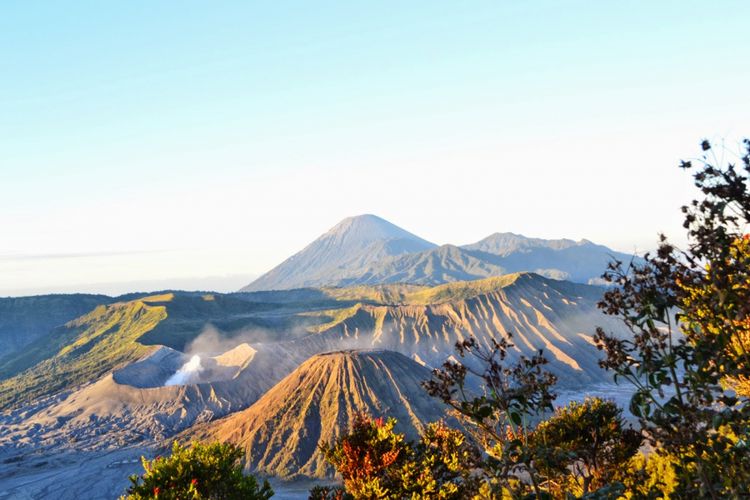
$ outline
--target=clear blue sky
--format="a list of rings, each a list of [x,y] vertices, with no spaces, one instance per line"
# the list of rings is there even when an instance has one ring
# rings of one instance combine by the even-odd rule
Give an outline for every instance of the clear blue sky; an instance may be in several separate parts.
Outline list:
[[[346,216],[373,212],[436,243],[469,243],[496,231],[515,231],[532,236],[586,238],[623,250],[649,248],[660,230],[680,236],[678,207],[691,195],[689,178],[675,167],[678,159],[696,154],[700,138],[725,139],[731,151],[750,130],[750,39],[747,35],[750,2],[510,2],[192,2],[188,1],[68,2],[5,1],[0,4],[0,295],[58,290],[123,290],[108,284],[129,282],[199,286],[202,276],[238,279],[265,271]]]

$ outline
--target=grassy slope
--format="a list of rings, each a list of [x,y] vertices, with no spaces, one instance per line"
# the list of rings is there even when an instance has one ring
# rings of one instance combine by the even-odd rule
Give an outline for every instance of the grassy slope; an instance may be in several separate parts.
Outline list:
[[[57,331],[53,337],[33,344],[24,355],[19,357],[17,363],[22,364],[52,352],[49,357],[16,375],[0,382],[0,408],[10,407],[29,402],[38,397],[55,393],[62,390],[95,380],[114,368],[135,360],[144,355],[151,349],[136,342],[138,338],[167,317],[166,308],[162,306],[151,306],[141,300],[98,307],[91,312],[69,323]]]
[[[375,305],[426,305],[466,299],[499,290],[514,283],[522,273],[516,273],[497,277],[493,277],[480,280],[455,282],[434,286],[411,285],[407,284],[365,285],[359,285],[341,288],[334,287],[321,289],[329,296],[339,301],[350,301]],[[339,313],[332,313],[335,318]]]

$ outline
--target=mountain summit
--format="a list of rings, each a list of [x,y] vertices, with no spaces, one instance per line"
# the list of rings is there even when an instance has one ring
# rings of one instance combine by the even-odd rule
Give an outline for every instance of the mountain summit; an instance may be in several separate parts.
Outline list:
[[[349,217],[342,220],[321,237],[321,239],[330,238],[339,239],[343,243],[347,242],[351,243],[366,242],[381,240],[404,239],[419,241],[428,246],[433,246],[435,245],[373,214],[365,214],[361,215]]]
[[[348,275],[353,270],[367,267],[384,258],[424,251],[437,246],[375,215],[365,214],[344,219],[305,248],[253,282],[241,291],[287,289],[328,285],[337,282]]]

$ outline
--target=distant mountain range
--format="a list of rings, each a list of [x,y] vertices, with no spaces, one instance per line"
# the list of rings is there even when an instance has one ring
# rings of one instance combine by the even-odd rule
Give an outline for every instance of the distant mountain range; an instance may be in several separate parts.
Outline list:
[[[587,240],[575,241],[567,239],[549,240],[526,237],[511,233],[495,233],[475,243],[463,246],[447,245],[439,246],[415,235],[377,216],[368,214],[345,219],[303,249],[245,287],[240,291],[279,290],[312,287],[335,287],[399,283],[434,285],[458,281],[474,280],[517,272],[533,272],[551,278],[583,283],[597,283],[609,262],[614,259],[629,261],[634,257],[593,243]]]

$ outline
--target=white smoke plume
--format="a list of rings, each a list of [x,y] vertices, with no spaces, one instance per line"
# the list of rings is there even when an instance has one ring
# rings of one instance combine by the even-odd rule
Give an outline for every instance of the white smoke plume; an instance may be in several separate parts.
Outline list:
[[[244,343],[252,345],[281,342],[292,340],[306,336],[310,334],[304,326],[300,325],[278,331],[257,327],[250,327],[228,332],[223,332],[210,323],[206,323],[198,336],[185,346],[183,352],[188,355],[198,354],[204,357],[209,357],[226,352]]]
[[[202,355],[213,355],[228,351],[244,341],[239,335],[235,338],[225,338],[218,329],[208,322],[199,335],[188,344],[184,350],[185,353],[189,355],[197,354]]]
[[[200,356],[196,354],[187,362],[165,382],[165,386],[182,385],[192,383],[198,380],[203,369]]]

